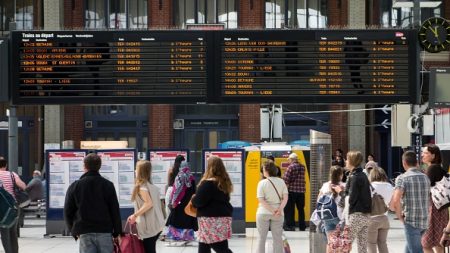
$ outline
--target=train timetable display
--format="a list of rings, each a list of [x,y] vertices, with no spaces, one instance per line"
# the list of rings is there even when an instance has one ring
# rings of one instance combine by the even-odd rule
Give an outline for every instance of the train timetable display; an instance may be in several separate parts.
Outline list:
[[[14,104],[115,103],[204,103],[207,98],[207,57],[208,51],[206,33],[193,31],[185,32],[180,37],[180,32],[172,31],[59,31],[55,32],[41,31],[17,31],[12,33],[13,55],[13,74],[12,99]]]
[[[254,102],[303,103],[307,102],[326,103],[411,103],[417,102],[418,76],[418,55],[416,33],[411,30],[294,30],[290,31],[221,31],[219,53],[221,57],[219,75],[221,102]]]

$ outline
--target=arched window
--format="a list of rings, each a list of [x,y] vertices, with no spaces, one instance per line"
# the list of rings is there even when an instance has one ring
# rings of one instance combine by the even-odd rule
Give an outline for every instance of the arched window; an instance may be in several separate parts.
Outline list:
[[[237,13],[237,0],[174,0],[174,25],[180,28],[186,28],[186,24],[224,24],[224,29],[233,29],[238,27],[237,20],[238,20]]]
[[[323,28],[327,27],[327,0],[265,0],[265,28]]]
[[[148,0],[86,0],[85,7],[86,5],[85,14],[85,27],[93,29],[111,28],[118,29],[125,29],[132,28],[130,29],[147,28],[148,26],[148,18],[147,14],[148,6]]]

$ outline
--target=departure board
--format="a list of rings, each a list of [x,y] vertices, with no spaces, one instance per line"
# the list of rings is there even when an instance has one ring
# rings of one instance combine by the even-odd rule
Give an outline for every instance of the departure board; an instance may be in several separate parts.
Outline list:
[[[155,31],[151,30],[129,31],[15,31],[11,33],[12,67],[11,96],[13,104],[141,104],[266,103],[416,103],[418,99],[419,54],[417,42],[417,30],[259,30],[187,31],[175,30]]]
[[[220,71],[219,77],[221,102],[230,102],[321,103],[413,103],[417,101],[418,79],[418,55],[416,33],[410,30],[288,30],[269,31],[222,31],[220,39]]]
[[[13,84],[13,104],[34,104],[101,103],[105,104],[124,103],[138,104],[153,103],[205,103],[207,98],[207,65],[208,43],[206,33],[193,31],[186,32],[168,31],[60,31],[56,32],[38,31],[17,31],[12,33],[14,77]]]

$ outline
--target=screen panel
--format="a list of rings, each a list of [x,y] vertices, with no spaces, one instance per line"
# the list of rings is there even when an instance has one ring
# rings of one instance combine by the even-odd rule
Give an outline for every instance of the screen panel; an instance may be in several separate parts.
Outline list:
[[[9,63],[8,65],[9,53],[8,42],[9,42],[8,38],[4,38],[0,37],[0,102],[5,102],[9,101]]]
[[[220,69],[215,70],[220,74],[216,82],[220,83],[220,102],[231,102],[316,103],[412,103],[417,101],[418,78],[417,67],[417,39],[414,31],[400,30],[334,30],[276,30],[271,31],[220,31],[220,46],[217,53],[221,55]]]
[[[436,68],[430,68],[431,72],[430,79],[430,85],[429,90],[430,94],[429,99],[429,106],[434,107],[441,108],[446,107],[450,107],[450,68],[440,67]]]
[[[206,101],[207,93],[207,40],[205,32],[149,31],[63,31],[54,32],[22,31],[12,33],[13,51],[13,65],[15,70],[13,84],[13,103],[18,104],[29,104],[106,103],[110,104],[117,103],[141,104],[160,103],[202,103]]]

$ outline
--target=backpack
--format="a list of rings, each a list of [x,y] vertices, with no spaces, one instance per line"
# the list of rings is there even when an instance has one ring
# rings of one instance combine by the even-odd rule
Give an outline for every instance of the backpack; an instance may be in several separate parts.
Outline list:
[[[318,215],[321,220],[326,220],[333,219],[338,217],[337,212],[337,206],[333,196],[333,194],[325,194],[321,196],[317,202],[317,206],[316,210]]]
[[[16,222],[18,218],[18,210],[16,204],[16,202],[12,195],[7,191],[6,191],[0,183],[0,218],[1,216],[0,223],[0,228],[11,228]]]
[[[446,176],[444,176],[441,181],[436,182],[435,185],[430,188],[431,196],[433,202],[435,206],[438,210],[446,206],[450,203],[450,178]]]

